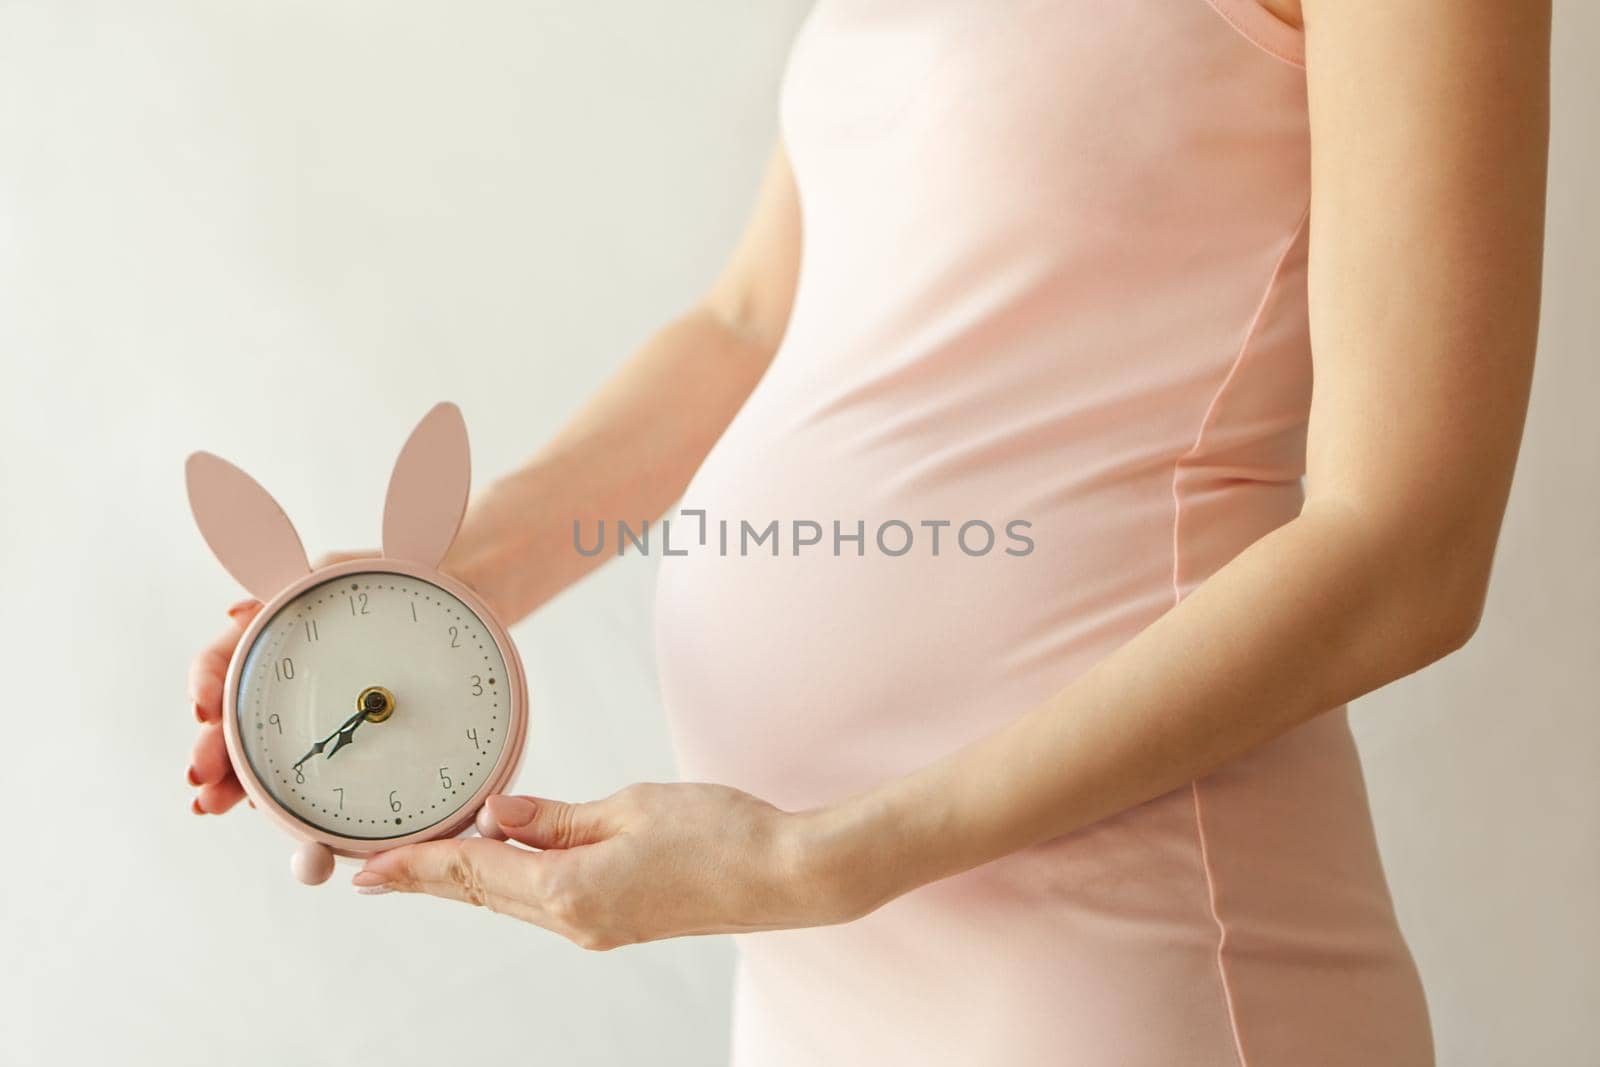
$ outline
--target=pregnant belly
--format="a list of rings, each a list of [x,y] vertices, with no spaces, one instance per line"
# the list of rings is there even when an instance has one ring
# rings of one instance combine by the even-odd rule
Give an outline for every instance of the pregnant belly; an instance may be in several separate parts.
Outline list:
[[[823,803],[921,765],[994,729],[1056,692],[1083,670],[1172,605],[1170,471],[1159,470],[1065,492],[1043,471],[988,470],[961,477],[907,478],[904,457],[834,454],[839,437],[757,448],[735,436],[723,440],[680,506],[705,513],[706,543],[661,561],[657,601],[658,662],[667,710],[684,776],[736,785],[789,808]],[[676,549],[701,522],[679,515],[671,530]],[[775,521],[777,538],[752,545],[744,524],[759,534]]]

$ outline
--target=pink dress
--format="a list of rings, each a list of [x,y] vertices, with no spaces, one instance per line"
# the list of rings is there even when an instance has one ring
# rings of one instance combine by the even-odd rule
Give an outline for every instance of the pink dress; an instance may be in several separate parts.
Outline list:
[[[796,41],[782,88],[781,125],[802,198],[805,249],[793,319],[775,362],[693,481],[682,507],[705,511],[706,544],[661,562],[657,634],[661,680],[685,777],[733,784],[791,810],[827,803],[928,763],[1037,705],[1154,620],[1247,545],[1299,512],[1312,369],[1307,322],[1308,121],[1300,35],[1245,0],[820,0]],[[1430,1064],[1426,1005],[1379,866],[1357,753],[1340,708],[1189,786],[1085,829],[913,892],[854,924],[740,936],[732,1061],[739,1067],[840,1067],[914,1064],[1202,1067]]]

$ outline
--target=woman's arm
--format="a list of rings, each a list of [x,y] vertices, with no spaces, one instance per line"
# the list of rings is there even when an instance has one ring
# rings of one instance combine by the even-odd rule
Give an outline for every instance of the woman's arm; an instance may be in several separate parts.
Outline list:
[[[605,559],[572,549],[572,520],[656,518],[673,502],[768,366],[785,331],[796,285],[801,232],[798,200],[786,155],[780,145],[771,156],[755,208],[741,240],[719,278],[696,305],[652,336],[559,434],[521,469],[497,481],[471,505],[443,569],[472,585],[507,622],[520,619]],[[240,637],[261,605],[248,599],[228,608],[229,625],[193,662],[188,683],[194,713],[202,726],[190,756],[187,781],[198,790],[191,807],[196,814],[225,813],[245,796],[230,764],[221,726],[224,675]]]
[[[1180,786],[1311,717],[1423,667],[1464,644],[1477,625],[1520,440],[1533,362],[1539,307],[1547,128],[1549,10],[1547,3],[1494,0],[1304,0],[1313,153],[1309,293],[1315,382],[1308,443],[1307,501],[1302,514],[1241,553],[1153,625],[1052,700],[995,734],[925,769],[814,817],[830,843],[820,884],[837,885],[849,870],[880,872],[860,907],[1079,827]]]
[[[734,790],[702,785],[637,786],[594,804],[492,797],[489,810],[513,839],[547,850],[536,854],[485,841],[428,843],[377,856],[356,878],[357,886],[429,892],[506,911],[596,948],[681,934],[820,924],[851,918],[915,887],[1078,828],[1183,785],[1324,711],[1435,661],[1468,640],[1479,617],[1524,421],[1538,318],[1546,144],[1548,3],[1495,0],[1305,0],[1313,151],[1309,293],[1315,380],[1308,448],[1308,499],[1301,515],[1251,546],[1145,631],[1048,702],[1003,729],[922,770],[825,809],[790,816]]]
[[[786,329],[796,285],[802,236],[798,200],[785,151],[774,149],[747,229],[720,277],[694,307],[659,330],[627,361],[565,427],[521,469],[495,482],[470,510],[444,567],[483,594],[506,621],[516,621],[604,561],[603,555],[585,556],[573,550],[572,522],[657,519],[678,497],[768,366]]]

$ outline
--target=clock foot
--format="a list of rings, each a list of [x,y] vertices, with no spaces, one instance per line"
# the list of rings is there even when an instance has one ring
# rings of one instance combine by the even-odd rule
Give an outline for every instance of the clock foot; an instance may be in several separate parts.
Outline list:
[[[305,842],[300,845],[293,855],[290,866],[295,878],[305,885],[319,885],[327,881],[333,872],[335,860],[333,852],[325,845],[315,842]]]
[[[488,808],[485,804],[479,811],[475,819],[476,828],[481,837],[493,840],[505,840],[506,836],[490,813]]]

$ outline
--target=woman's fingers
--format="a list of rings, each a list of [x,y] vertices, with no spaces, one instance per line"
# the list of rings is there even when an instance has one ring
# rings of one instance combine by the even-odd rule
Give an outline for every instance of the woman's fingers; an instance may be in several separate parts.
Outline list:
[[[231,775],[217,783],[200,786],[191,808],[198,814],[221,814],[235,806],[244,796],[243,788],[235,777]]]
[[[195,716],[203,723],[220,722],[221,716],[224,680],[229,663],[245,628],[262,607],[259,601],[250,599],[238,602],[228,609],[229,623],[222,633],[192,661],[189,676],[189,694]]]
[[[188,685],[193,712],[203,726],[191,752],[187,781],[200,790],[190,804],[196,814],[219,814],[232,808],[245,795],[242,787],[232,772],[221,725],[224,683],[227,668],[242,633],[263,605],[256,599],[244,599],[227,608],[229,623],[222,633],[191,662]]]
[[[606,933],[586,899],[592,895],[575,888],[571,854],[533,852],[505,843],[475,837],[407,846],[374,856],[351,880],[358,892],[373,894],[393,891],[419,892],[484,907],[552,931],[585,948],[604,951],[632,940]]]
[[[553,926],[533,889],[535,864],[541,859],[535,854],[503,843],[477,838],[424,842],[387,851],[370,858],[351,883],[362,893],[419,892],[481,906],[543,926]]]
[[[223,781],[233,773],[221,724],[208,724],[201,727],[190,757],[189,783],[194,786],[212,785]]]
[[[246,627],[261,609],[260,600],[240,600],[227,610],[227,626],[217,638],[202,649],[189,666],[189,700],[200,723],[200,732],[189,755],[189,783],[200,790],[188,807],[196,814],[222,814],[245,797],[245,787],[240,785],[227,755],[227,742],[222,739],[222,687],[227,676],[227,666]]]
[[[188,681],[188,693],[196,719],[202,723],[215,723],[221,720],[222,695],[227,664],[232,652],[232,645],[224,654],[214,643],[202,651],[191,663]],[[236,638],[237,633],[230,630],[230,635]]]
[[[508,838],[538,849],[565,849],[593,843],[608,835],[600,803],[574,804],[534,797],[533,796],[491,796],[486,803],[491,817]]]

